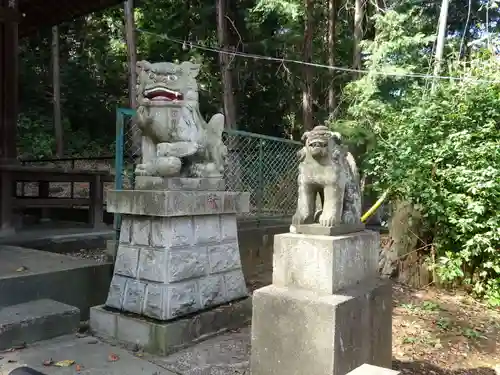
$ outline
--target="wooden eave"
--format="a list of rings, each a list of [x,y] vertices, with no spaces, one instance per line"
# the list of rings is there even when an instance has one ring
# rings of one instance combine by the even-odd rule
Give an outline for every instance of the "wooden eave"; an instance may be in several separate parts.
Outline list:
[[[36,32],[40,28],[53,26],[78,17],[119,4],[123,1],[117,0],[19,0],[19,6],[18,11],[20,16],[19,31],[19,36],[24,37]]]

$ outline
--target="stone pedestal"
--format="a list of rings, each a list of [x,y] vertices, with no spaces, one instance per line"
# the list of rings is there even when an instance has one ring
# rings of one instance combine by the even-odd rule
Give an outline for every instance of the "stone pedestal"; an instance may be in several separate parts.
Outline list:
[[[287,233],[274,236],[273,284],[255,291],[253,299],[251,375],[281,375],[298,374],[319,375],[344,375],[365,363],[390,368],[392,360],[392,291],[390,283],[378,278],[379,233],[366,230],[344,235],[332,236]]]
[[[242,268],[238,244],[236,214],[249,211],[249,193],[224,192],[224,181],[219,179],[156,178],[138,177],[136,181],[137,189],[126,191],[112,191],[108,193],[108,212],[123,214],[113,277],[105,306],[93,311],[95,316],[110,310],[132,313],[139,317],[152,318],[160,322],[169,322],[183,318],[190,319],[197,313],[205,312],[211,308],[246,298],[248,294]],[[200,333],[207,334],[207,329],[198,329]],[[162,343],[160,347],[168,347],[168,343]]]

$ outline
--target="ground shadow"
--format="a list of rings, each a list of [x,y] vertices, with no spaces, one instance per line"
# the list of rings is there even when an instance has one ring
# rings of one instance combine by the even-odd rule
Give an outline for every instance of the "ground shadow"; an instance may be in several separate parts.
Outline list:
[[[400,371],[401,375],[405,374],[420,375],[497,375],[494,369],[484,367],[465,369],[444,369],[434,365],[426,361],[413,361],[409,362],[394,360],[392,366],[394,370]]]

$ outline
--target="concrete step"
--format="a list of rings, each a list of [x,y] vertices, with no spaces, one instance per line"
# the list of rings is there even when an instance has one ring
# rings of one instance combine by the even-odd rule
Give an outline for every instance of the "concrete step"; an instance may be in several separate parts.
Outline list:
[[[5,307],[0,307],[0,350],[4,350],[16,346],[52,338],[74,332],[78,328],[80,321],[80,310],[73,306],[68,305],[49,299],[41,299],[33,301]]]
[[[79,308],[82,320],[88,320],[90,307],[102,304],[106,301],[111,278],[113,265],[109,263],[101,263],[91,259],[84,259],[37,250],[18,247],[0,245],[0,307],[10,306],[40,299],[52,299]]]

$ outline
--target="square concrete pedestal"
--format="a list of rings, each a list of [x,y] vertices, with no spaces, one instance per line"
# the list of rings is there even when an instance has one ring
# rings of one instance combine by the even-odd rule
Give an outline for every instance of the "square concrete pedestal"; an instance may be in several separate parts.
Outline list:
[[[388,368],[392,365],[392,290],[390,282],[379,279],[377,273],[379,234],[371,231],[361,231],[339,236],[308,235],[287,233],[275,236],[273,275],[273,284],[255,291],[253,297],[251,375],[345,375],[365,363]]]
[[[144,347],[165,352],[168,348],[176,346],[179,339],[173,331],[182,336],[180,329],[171,327],[190,326],[186,321],[197,319],[201,322],[207,322],[218,318],[209,313],[210,318],[199,319],[200,315],[217,307],[245,299],[248,295],[240,258],[237,234],[236,214],[249,211],[249,194],[223,191],[224,181],[219,179],[168,178],[137,177],[136,190],[122,191],[109,191],[108,196],[108,211],[123,215],[113,277],[105,306],[93,310],[95,325],[90,327],[99,335],[116,337],[123,342],[127,341],[126,337],[135,340],[137,335],[123,335],[119,325],[125,319],[114,312],[128,313],[131,326],[148,326],[149,338],[139,340]],[[193,339],[220,329],[216,323],[213,327],[197,327],[188,336]],[[109,320],[115,321],[118,328],[105,330],[98,320],[103,320],[105,314]],[[223,308],[216,311],[228,311]]]

